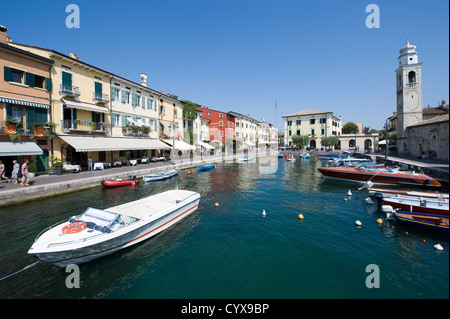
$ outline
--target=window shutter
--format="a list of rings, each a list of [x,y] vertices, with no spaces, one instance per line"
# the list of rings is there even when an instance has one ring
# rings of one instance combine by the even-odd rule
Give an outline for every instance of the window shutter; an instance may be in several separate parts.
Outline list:
[[[95,95],[97,97],[102,98],[102,83],[98,82],[94,82],[95,84],[94,83]]]
[[[147,98],[147,109],[151,109],[151,107],[152,107],[150,98]]]
[[[115,90],[113,86],[111,86],[111,101],[114,101],[115,99]]]
[[[8,82],[11,81],[11,68],[5,66],[4,69],[4,81]]]
[[[31,87],[34,87],[35,85],[35,74],[30,73],[26,72],[25,73],[25,84]]]
[[[143,96],[142,97],[142,108],[145,109],[145,102],[146,98]]]
[[[32,124],[36,122],[35,117],[35,108],[33,107],[26,107],[26,129],[31,130],[32,130]]]
[[[46,78],[45,81],[45,89],[49,91],[53,90],[52,89],[52,79],[50,78]]]
[[[70,90],[72,90],[72,74],[63,71],[62,74],[62,83],[63,89]]]
[[[121,92],[121,101],[122,103],[126,103],[126,94],[125,90],[122,89]]]
[[[132,96],[132,106],[136,106],[137,102],[136,101],[136,95],[133,91]]]
[[[122,126],[126,126],[127,125],[126,116],[127,115],[122,114],[121,118],[122,116]]]
[[[115,115],[117,114],[113,113],[112,112],[111,122],[112,122],[111,124],[114,128],[115,124]]]

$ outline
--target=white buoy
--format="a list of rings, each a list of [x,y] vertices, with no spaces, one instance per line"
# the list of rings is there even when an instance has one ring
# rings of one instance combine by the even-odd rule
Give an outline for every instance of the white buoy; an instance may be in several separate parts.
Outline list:
[[[361,221],[357,220],[356,222],[355,220],[355,225],[357,226],[361,226],[362,225]]]
[[[434,248],[435,249],[439,251],[443,251],[445,249],[438,243],[433,246]]]
[[[347,195],[350,196],[352,196],[352,194],[351,190],[348,190],[348,191]]]
[[[266,215],[266,213],[264,209],[262,214],[264,218]]]

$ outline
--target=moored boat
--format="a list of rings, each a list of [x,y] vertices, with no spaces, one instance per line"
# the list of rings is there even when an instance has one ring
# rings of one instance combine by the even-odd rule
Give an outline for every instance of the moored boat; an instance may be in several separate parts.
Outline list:
[[[143,176],[143,180],[146,182],[151,181],[155,181],[160,180],[167,179],[174,176],[178,174],[179,170],[177,169],[173,169],[171,170],[166,170],[166,171],[149,174]]]
[[[402,211],[395,211],[392,213],[399,223],[424,229],[430,230],[447,234],[449,233],[449,218],[437,215],[425,214],[413,213]]]
[[[110,187],[124,186],[131,185],[136,185],[140,182],[135,178],[137,177],[134,176],[127,179],[114,179],[104,180],[101,182],[103,186]]]
[[[419,197],[404,196],[400,197],[395,196],[393,197],[386,197],[381,199],[383,205],[389,205],[396,209],[409,212],[418,213],[430,214],[442,216],[449,216],[449,201],[430,200]]]
[[[56,225],[49,227],[38,235],[28,252],[28,254],[63,268],[69,264],[78,264],[90,261],[138,243],[151,237],[170,227],[197,210],[201,195],[195,192],[183,190],[171,190],[135,201],[112,207],[104,210],[89,208],[82,214],[71,218]]]
[[[347,167],[321,167],[317,169],[325,176],[353,181],[364,182],[370,181],[374,183],[401,185],[426,186],[427,187],[440,187],[441,185],[436,179],[424,174],[414,173],[406,173],[396,170],[392,171],[376,169],[370,169]]]
[[[216,165],[213,163],[206,163],[202,165],[200,165],[197,167],[198,171],[210,170],[211,169],[215,168]]]
[[[301,159],[309,159],[310,158],[310,154],[308,153],[303,153],[300,155]]]
[[[292,154],[290,155],[286,155],[286,161],[293,162],[295,162],[295,159],[293,155]]]
[[[435,191],[425,191],[409,190],[405,189],[385,188],[377,188],[371,187],[369,190],[369,194],[373,195],[378,192],[384,194],[389,195],[398,195],[396,194],[403,195],[414,196],[430,198],[440,198],[449,199],[449,194]]]

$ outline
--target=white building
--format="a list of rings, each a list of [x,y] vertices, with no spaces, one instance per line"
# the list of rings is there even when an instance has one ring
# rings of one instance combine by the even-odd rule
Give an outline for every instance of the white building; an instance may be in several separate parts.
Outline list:
[[[309,147],[322,147],[320,142],[322,137],[333,136],[333,135],[340,136],[342,132],[342,120],[340,116],[338,117],[334,116],[332,112],[320,111],[312,109],[307,109],[307,110],[283,116],[285,133],[284,144],[288,146],[292,146],[292,135],[305,135],[310,136]]]
[[[240,141],[237,145],[238,148],[246,148],[256,146],[257,139],[258,135],[258,126],[259,122],[256,120],[248,116],[235,112],[230,111],[229,114],[235,117],[235,130],[234,134],[235,134],[236,141]]]

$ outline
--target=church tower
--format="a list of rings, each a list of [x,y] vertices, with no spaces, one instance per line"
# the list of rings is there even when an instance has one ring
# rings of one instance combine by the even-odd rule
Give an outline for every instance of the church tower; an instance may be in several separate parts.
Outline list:
[[[408,133],[406,129],[408,126],[419,123],[422,119],[422,63],[418,63],[418,55],[416,51],[416,46],[411,45],[408,40],[406,44],[400,51],[399,62],[399,66],[396,71],[397,97],[397,143],[399,154],[408,154]]]

